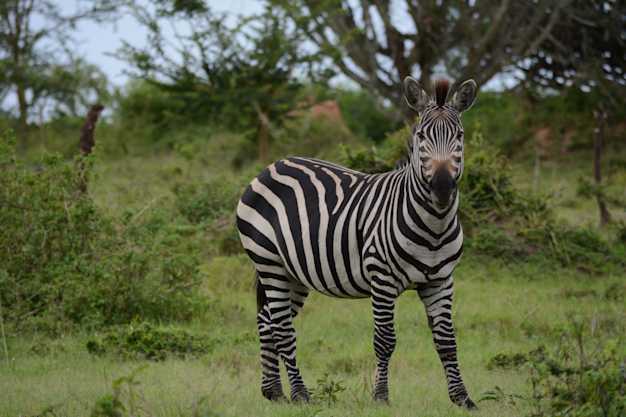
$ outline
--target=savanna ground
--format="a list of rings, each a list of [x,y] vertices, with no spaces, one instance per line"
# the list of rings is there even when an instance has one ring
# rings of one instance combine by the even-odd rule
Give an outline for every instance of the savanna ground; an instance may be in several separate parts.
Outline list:
[[[87,351],[87,342],[106,330],[95,328],[50,334],[44,331],[7,332],[8,359],[0,363],[0,416],[83,416],[87,415],[204,416],[501,416],[525,416],[533,413],[535,405],[528,366],[487,367],[496,354],[526,354],[542,345],[550,352],[556,352],[567,330],[580,325],[592,346],[599,339],[610,339],[620,358],[626,357],[624,295],[626,274],[617,269],[599,272],[536,260],[519,260],[482,255],[474,251],[466,253],[455,274],[456,286],[454,313],[461,367],[467,387],[480,409],[471,413],[453,406],[447,398],[445,379],[431,339],[423,308],[415,293],[407,292],[400,298],[395,315],[398,344],[391,363],[390,406],[375,404],[371,398],[375,364],[372,343],[372,323],[369,300],[347,301],[311,294],[297,320],[299,362],[307,385],[317,391],[316,400],[307,405],[273,404],[261,398],[252,267],[245,254],[213,253],[200,264],[200,295],[210,303],[208,309],[185,323],[161,322],[164,329],[181,329],[206,336],[210,348],[204,353],[155,361],[124,357],[109,353],[95,355]],[[201,182],[223,171],[219,163],[211,164],[180,152],[97,160],[90,193],[102,211],[117,214],[130,211],[135,222],[157,208],[176,206],[171,185],[176,182]],[[583,201],[572,192],[577,176],[589,171],[590,161],[578,156],[572,162],[542,167],[540,189],[551,194],[557,215],[575,224],[595,225],[597,217],[593,201]],[[516,162],[513,180],[522,191],[532,189],[531,162]],[[254,166],[236,175],[251,178],[259,167]],[[624,187],[623,171],[617,170],[617,190]],[[96,414],[96,404],[103,404]]]
[[[0,390],[3,394],[2,416],[39,415],[48,408],[54,411],[48,415],[83,416],[89,413],[97,399],[110,392],[113,381],[140,368],[135,378],[137,385],[123,386],[125,401],[142,411],[141,415],[162,416],[214,415],[219,416],[461,416],[522,416],[532,410],[532,401],[515,398],[513,405],[507,401],[482,401],[477,412],[462,411],[449,402],[441,366],[434,350],[422,306],[414,294],[403,294],[397,306],[397,326],[398,344],[391,366],[391,406],[380,406],[371,400],[374,364],[371,342],[372,323],[368,301],[342,301],[312,294],[297,323],[300,364],[310,387],[315,388],[317,380],[327,374],[346,388],[330,405],[322,399],[308,405],[272,404],[261,398],[259,386],[258,344],[255,333],[254,306],[248,261],[242,256],[231,259],[216,258],[207,268],[205,291],[225,305],[223,317],[208,317],[188,325],[206,332],[219,341],[210,354],[189,360],[171,359],[156,363],[147,361],[125,361],[112,357],[94,357],[85,350],[87,335],[77,335],[50,341],[43,337],[9,338],[11,362],[1,368]],[[556,330],[567,327],[574,318],[614,334],[624,334],[624,300],[606,300],[606,291],[625,284],[623,274],[597,278],[567,270],[544,272],[540,266],[508,266],[496,261],[465,259],[457,272],[455,317],[462,370],[471,394],[476,400],[497,386],[506,393],[530,398],[529,373],[526,369],[488,370],[487,363],[498,353],[527,352],[542,344],[549,348],[557,342]],[[48,346],[43,353],[37,353],[42,344]]]

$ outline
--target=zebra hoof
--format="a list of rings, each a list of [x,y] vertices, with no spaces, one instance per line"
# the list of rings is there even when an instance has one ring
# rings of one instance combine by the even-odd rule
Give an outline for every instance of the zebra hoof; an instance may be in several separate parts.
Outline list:
[[[389,396],[387,391],[383,392],[376,392],[374,395],[374,401],[380,404],[384,405],[388,405],[390,404],[389,400]]]
[[[308,391],[309,390],[304,389],[304,390],[293,391],[291,395],[291,401],[297,403],[306,403],[310,402],[310,395]]]
[[[469,410],[477,410],[478,408],[474,402],[473,402],[468,396],[464,402],[463,401],[462,407],[463,407]]]
[[[279,402],[286,401],[286,398],[282,390],[283,389],[279,387],[278,389],[271,389],[263,390],[262,388],[262,395],[267,399],[273,402]]]

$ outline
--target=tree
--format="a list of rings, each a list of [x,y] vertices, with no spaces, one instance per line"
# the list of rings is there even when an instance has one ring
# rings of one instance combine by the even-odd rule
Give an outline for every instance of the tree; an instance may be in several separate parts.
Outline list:
[[[579,88],[587,92],[595,91],[605,99],[605,105],[616,108],[626,101],[626,3],[616,0],[578,0],[572,2],[571,7],[563,11],[560,18],[555,25],[554,30],[526,59],[517,63],[517,68],[524,73],[524,87],[532,89],[551,89],[559,91],[569,88]]]
[[[63,99],[69,106],[69,111],[76,110],[72,96],[87,83],[101,91],[103,75],[93,67],[74,57],[69,53],[72,40],[71,31],[78,22],[87,19],[102,19],[110,15],[115,9],[113,0],[101,0],[88,2],[84,7],[79,1],[76,11],[65,14],[57,3],[51,0],[5,0],[0,3],[0,94],[7,95],[13,92],[17,103],[18,125],[18,133],[23,137],[27,128],[28,118],[34,106],[44,98]],[[73,86],[73,91],[67,91],[69,86]],[[101,81],[92,82],[95,78]]]
[[[481,85],[500,73],[508,69],[533,52],[552,32],[569,0],[532,1],[528,0],[487,0],[465,1],[405,0],[391,11],[390,1],[304,0],[271,0],[270,2],[286,11],[295,25],[303,30],[307,36],[335,65],[341,72],[361,86],[399,106],[401,99],[401,82],[407,75],[418,74],[422,85],[429,86],[432,77],[443,69],[450,76],[458,80],[473,78]]]
[[[593,176],[595,184],[583,186],[584,193],[594,196],[598,204],[601,226],[610,222],[611,217],[606,204],[612,199],[607,195],[602,177],[601,162],[604,146],[605,126],[611,115],[617,120],[623,120],[626,101],[626,2],[614,0],[579,0],[573,2],[572,6],[563,12],[552,34],[543,41],[531,56],[518,63],[518,68],[525,74],[521,85],[529,91],[580,89],[597,97],[595,108],[590,110],[588,116],[593,118],[596,126],[593,135]]]
[[[269,142],[272,124],[280,124],[288,112],[293,109],[299,84],[296,73],[316,74],[316,57],[302,50],[299,35],[287,26],[281,13],[268,9],[261,15],[248,18],[240,18],[228,25],[226,16],[214,13],[200,1],[194,2],[191,10],[186,3],[159,1],[151,7],[134,7],[134,13],[139,22],[149,30],[147,47],[139,48],[126,42],[117,54],[134,67],[134,75],[172,94],[173,99],[181,103],[181,108],[190,119],[200,122],[211,122],[240,130],[255,130],[259,159],[266,162],[269,157]],[[175,42],[170,43],[162,27],[176,27]]]

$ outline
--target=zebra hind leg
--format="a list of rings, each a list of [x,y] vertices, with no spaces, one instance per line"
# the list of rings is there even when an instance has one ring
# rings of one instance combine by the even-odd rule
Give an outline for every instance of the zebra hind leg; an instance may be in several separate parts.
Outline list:
[[[260,310],[257,315],[257,323],[260,341],[261,354],[260,352],[262,371],[262,382],[261,387],[262,395],[271,401],[279,401],[287,399],[284,395],[280,376],[279,359],[279,355],[273,339],[269,309],[268,304],[260,305]]]
[[[270,318],[270,325],[272,336],[276,349],[286,368],[291,390],[291,401],[309,402],[310,394],[304,383],[296,362],[296,333],[293,324],[293,318],[300,309],[308,292],[299,285],[289,280],[286,270],[282,276],[273,271],[270,275],[259,271],[260,281],[265,291]]]

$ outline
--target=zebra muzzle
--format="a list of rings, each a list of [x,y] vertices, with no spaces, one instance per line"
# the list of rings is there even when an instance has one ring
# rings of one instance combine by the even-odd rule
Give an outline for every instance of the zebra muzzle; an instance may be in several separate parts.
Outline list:
[[[452,196],[456,190],[457,185],[449,170],[444,166],[437,169],[432,177],[430,185],[435,198],[435,204],[440,208],[444,208],[449,205]]]

